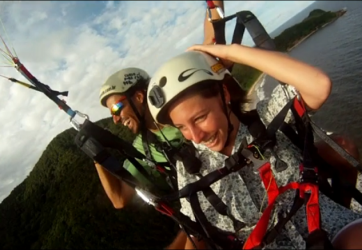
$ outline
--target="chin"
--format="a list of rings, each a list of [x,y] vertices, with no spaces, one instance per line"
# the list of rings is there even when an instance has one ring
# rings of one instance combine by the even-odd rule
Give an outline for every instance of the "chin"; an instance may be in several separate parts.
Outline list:
[[[139,126],[135,126],[135,127],[131,129],[132,133],[136,134],[140,133],[140,129]]]
[[[218,143],[218,144],[208,148],[213,151],[218,152],[222,151],[223,149],[224,148],[222,143]]]

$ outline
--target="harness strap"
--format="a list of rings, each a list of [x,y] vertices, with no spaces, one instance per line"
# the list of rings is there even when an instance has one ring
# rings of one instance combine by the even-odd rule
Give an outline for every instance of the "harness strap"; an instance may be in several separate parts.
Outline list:
[[[268,198],[268,205],[264,211],[260,219],[252,232],[249,236],[244,245],[243,249],[252,249],[261,245],[264,236],[267,230],[268,224],[273,207],[277,197],[281,194],[290,189],[298,189],[298,183],[294,182],[288,184],[279,188],[276,183],[270,167],[270,163],[267,163],[259,169],[259,174],[263,181],[264,185],[267,190]]]
[[[304,130],[300,127],[298,132],[304,135],[305,141],[304,140],[303,163],[300,164],[300,172],[301,178],[299,182],[293,182],[278,188],[269,163],[264,164],[263,166],[259,168],[259,174],[267,191],[268,199],[268,205],[260,219],[244,245],[244,249],[251,249],[260,246],[268,242],[264,238],[266,233],[272,209],[278,196],[290,189],[297,189],[299,197],[305,201],[308,230],[310,234],[317,230],[321,230],[321,225],[318,194],[319,196],[319,189],[317,183],[317,170],[313,163],[312,156],[309,151],[311,146],[313,145],[313,136],[310,125],[306,117],[305,106],[296,97],[288,103],[271,123],[271,127],[269,131],[276,131],[283,123],[288,110],[293,106],[292,110],[295,116],[297,115],[302,121],[304,126]],[[295,213],[300,204],[292,204],[294,208],[291,212]],[[291,214],[290,212],[288,217],[290,220]],[[269,236],[268,241],[272,240]],[[297,197],[294,203],[298,201]],[[285,224],[286,220],[281,223]]]
[[[165,199],[170,201],[181,198],[185,198],[190,197],[190,195],[197,192],[207,188],[214,183],[219,180],[231,173],[239,171],[243,167],[250,164],[250,160],[241,154],[242,148],[241,146],[238,151],[225,160],[224,167],[218,169],[211,172],[204,176],[200,179],[192,183],[187,184],[186,186],[179,190],[179,192],[177,193],[165,196]]]
[[[319,178],[318,180],[320,189],[322,193],[329,197],[330,199],[334,200],[342,205],[344,205],[340,198],[339,190],[346,189],[349,194],[360,204],[362,205],[362,193],[353,185],[350,182],[342,180],[340,178],[337,171],[326,162],[323,158],[317,154],[315,155],[316,159],[314,160],[318,161],[318,166],[322,169],[331,173],[332,175],[332,187],[325,178]],[[298,135],[290,125],[284,122],[280,129],[288,138],[289,140],[301,150],[303,149],[304,142],[300,140],[300,138]],[[327,142],[324,137],[320,136],[322,140],[329,144],[329,140],[335,142],[328,137],[323,131],[316,127],[320,132],[328,138]],[[346,159],[343,155],[347,153],[341,148],[337,145],[341,156]],[[357,168],[359,166],[353,165]],[[316,126],[312,124],[312,127]]]
[[[232,220],[234,229],[236,232],[245,227],[247,225],[246,224],[236,219],[231,213],[227,205],[221,200],[219,196],[217,196],[213,190],[209,187],[202,191],[205,197],[218,213],[222,215],[227,217]],[[198,199],[197,195],[195,199]]]
[[[223,231],[219,229],[210,223],[207,219],[201,208],[197,195],[197,193],[193,193],[189,198],[189,201],[193,211],[195,218],[199,223],[208,237],[208,238],[213,239],[216,244],[224,249],[240,249],[244,243],[237,239],[237,237],[232,233]]]
[[[280,234],[282,229],[283,229],[286,224],[291,218],[291,217],[295,215],[297,211],[301,208],[304,203],[304,200],[299,197],[299,192],[297,189],[294,201],[289,213],[287,213],[285,217],[279,219],[276,225],[271,229],[267,232],[263,239],[262,246],[267,245],[274,241],[278,234]]]
[[[314,184],[306,183],[291,182],[284,186],[278,187],[273,176],[269,163],[260,168],[259,173],[263,181],[264,185],[267,189],[268,199],[268,205],[257,224],[245,243],[243,249],[252,249],[263,245],[267,242],[262,240],[266,233],[272,210],[277,197],[290,189],[299,190],[299,197],[303,199],[303,200],[307,200],[306,205],[306,211],[308,226],[308,230],[310,234],[316,230],[320,229],[320,218],[318,198],[318,186]],[[302,205],[296,204],[293,210],[294,214],[298,209],[298,205],[300,209],[301,206]],[[306,192],[310,193],[310,198],[307,197]],[[303,165],[300,166],[303,168]],[[288,216],[291,217],[291,214]],[[282,222],[285,223],[286,221]]]
[[[141,164],[136,159],[144,160],[147,164],[152,165],[156,168],[155,169],[161,172],[164,168],[163,164],[164,165],[168,163],[158,163],[156,164],[141,153],[130,144],[117,136],[113,135],[110,131],[102,129],[102,128],[94,124],[90,120],[85,120],[82,126],[81,132],[78,133],[83,135],[87,134],[90,135],[104,147],[113,148],[118,150],[125,155],[126,159],[130,161],[139,172],[151,183],[160,190],[163,190],[158,183],[153,180],[153,176],[149,174]]]
[[[142,129],[141,134],[142,138],[142,142],[143,148],[145,153],[148,158],[153,160],[154,159],[151,153],[151,150],[149,145],[148,134],[149,133],[148,129]]]
[[[209,16],[209,20],[212,24],[214,31],[214,40],[216,44],[226,44],[225,33],[225,23],[223,13],[220,12],[222,11],[219,6],[217,6],[212,2],[214,1],[206,0],[206,2],[208,6]],[[211,14],[210,10],[213,9],[217,9],[218,13],[219,11],[220,19],[216,20],[212,20],[211,18]]]

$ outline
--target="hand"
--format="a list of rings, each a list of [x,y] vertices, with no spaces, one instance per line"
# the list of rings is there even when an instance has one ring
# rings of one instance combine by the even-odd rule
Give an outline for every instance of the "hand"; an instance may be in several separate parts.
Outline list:
[[[188,48],[187,51],[201,51],[209,54],[220,59],[223,64],[226,68],[229,68],[235,63],[227,59],[228,57],[229,51],[230,49],[230,45],[216,44],[212,44],[214,45],[194,45]]]

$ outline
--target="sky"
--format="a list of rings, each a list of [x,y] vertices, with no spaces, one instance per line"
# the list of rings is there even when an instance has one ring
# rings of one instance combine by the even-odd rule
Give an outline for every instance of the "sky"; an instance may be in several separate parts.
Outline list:
[[[205,1],[149,1],[145,2],[135,1],[93,1],[89,2],[65,1],[1,1],[0,6],[0,18],[2,22],[0,33],[9,47],[13,47],[22,63],[39,81],[48,85],[54,90],[69,91],[69,96],[64,99],[73,108],[89,115],[92,122],[109,116],[109,111],[101,106],[98,98],[100,87],[108,76],[125,67],[139,67],[152,74],[162,63],[186,50],[189,46],[203,42],[203,24],[206,7]],[[51,140],[58,134],[71,127],[68,115],[62,111],[42,93],[26,88],[2,78],[0,78],[0,139],[0,202],[9,195],[12,190],[26,178]],[[224,1],[226,16],[242,10],[249,10],[255,14],[269,33],[315,1]],[[27,82],[15,68],[7,67],[9,63],[1,57],[0,74]],[[231,20],[226,27],[226,39],[230,42],[235,23]],[[252,41],[246,31],[243,45],[253,46]],[[4,45],[0,45],[0,49],[4,50]]]

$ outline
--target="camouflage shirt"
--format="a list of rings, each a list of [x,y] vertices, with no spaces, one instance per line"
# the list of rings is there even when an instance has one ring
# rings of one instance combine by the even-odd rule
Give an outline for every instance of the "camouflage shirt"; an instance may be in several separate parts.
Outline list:
[[[241,240],[245,241],[254,228],[267,204],[267,198],[266,191],[258,173],[248,167],[244,167],[239,172],[230,174],[210,186],[229,208],[234,217],[248,225],[236,233]],[[276,153],[280,159],[287,163],[288,168],[279,172],[275,172],[275,157],[270,157],[271,166],[274,176],[279,187],[299,179],[299,172],[298,168],[301,157],[300,151],[278,130],[277,135],[277,145]],[[362,217],[360,214],[339,205],[320,193],[320,206],[323,229],[329,233],[331,239],[348,223]],[[302,207],[286,225],[284,229],[274,242],[265,247],[265,249],[279,248],[292,249],[305,249],[305,241],[302,239],[308,235],[305,211]],[[264,99],[257,104],[257,110],[263,123],[267,126],[290,99],[287,96],[294,97],[297,93],[293,87],[287,86],[284,90],[280,84],[274,90],[270,98]],[[195,144],[200,158],[203,164],[199,173],[204,175],[224,166],[224,160],[228,157],[218,152],[215,152],[200,144]],[[218,213],[200,191],[198,195],[201,207],[207,218],[213,225],[228,231],[234,231],[232,222],[229,218]],[[295,190],[290,190],[278,197],[269,222],[269,227],[277,223],[279,213],[285,213],[290,210],[295,194]],[[232,153],[238,150],[245,138],[248,143],[252,142],[253,138],[245,125],[240,124]],[[178,183],[180,189],[189,183],[195,182],[199,177],[188,174],[183,167],[182,162],[178,162]],[[184,197],[181,201],[182,207],[181,211],[195,221],[189,202]],[[285,121],[292,124],[294,120],[290,110]]]

